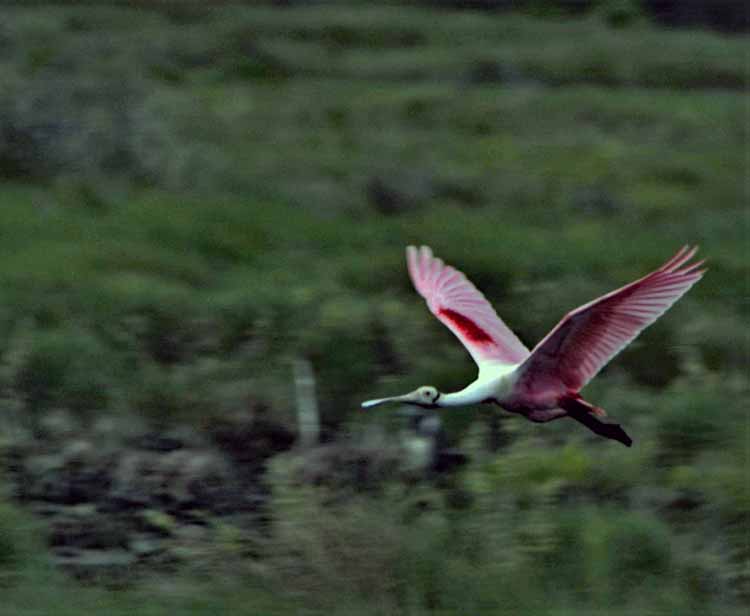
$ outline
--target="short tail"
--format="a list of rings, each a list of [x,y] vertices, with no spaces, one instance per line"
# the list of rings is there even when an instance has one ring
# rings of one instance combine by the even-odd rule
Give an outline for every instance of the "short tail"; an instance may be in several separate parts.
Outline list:
[[[558,405],[567,412],[568,416],[582,424],[595,433],[606,438],[616,440],[629,447],[631,446],[633,441],[622,428],[619,424],[600,421],[596,416],[605,416],[604,410],[592,405],[576,394],[572,394],[561,398]]]

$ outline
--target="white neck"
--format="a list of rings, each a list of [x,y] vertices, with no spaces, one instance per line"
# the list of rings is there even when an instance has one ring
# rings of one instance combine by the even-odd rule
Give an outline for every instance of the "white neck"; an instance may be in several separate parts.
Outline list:
[[[437,407],[452,407],[477,404],[489,399],[501,399],[511,392],[516,379],[518,365],[506,365],[488,365],[480,369],[479,377],[463,389],[457,392],[441,394],[437,401]]]
[[[489,397],[485,387],[480,386],[475,382],[465,388],[457,392],[447,393],[442,393],[436,401],[437,407],[456,407],[481,403]]]

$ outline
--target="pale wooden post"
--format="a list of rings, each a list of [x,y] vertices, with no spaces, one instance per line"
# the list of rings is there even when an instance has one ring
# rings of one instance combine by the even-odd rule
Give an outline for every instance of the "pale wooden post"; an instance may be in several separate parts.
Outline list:
[[[320,422],[316,394],[315,379],[311,363],[306,359],[294,359],[294,377],[296,400],[297,422],[299,438],[299,446],[308,447],[318,444],[320,431]]]

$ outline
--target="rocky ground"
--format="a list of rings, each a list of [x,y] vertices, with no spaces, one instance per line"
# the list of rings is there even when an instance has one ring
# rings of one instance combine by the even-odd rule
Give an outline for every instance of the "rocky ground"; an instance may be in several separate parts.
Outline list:
[[[163,432],[129,430],[111,418],[103,418],[90,430],[81,430],[72,417],[62,412],[49,414],[37,439],[28,439],[7,449],[6,462],[17,499],[46,522],[49,545],[55,561],[78,576],[114,574],[140,566],[170,567],[192,556],[212,535],[216,520],[228,520],[238,528],[258,528],[269,491],[263,481],[263,467],[268,457],[292,447],[293,434],[262,419],[253,411],[215,427],[207,436],[190,429],[174,429]]]
[[[445,447],[439,422],[425,422],[420,415],[409,420],[399,438],[389,440],[385,434],[302,449],[295,446],[295,434],[267,420],[261,407],[215,425],[205,433],[183,427],[154,432],[105,416],[84,430],[70,414],[60,411],[49,413],[41,423],[38,437],[21,439],[6,450],[5,463],[17,500],[43,520],[53,561],[78,578],[116,583],[155,569],[168,570],[201,556],[212,541],[229,527],[239,537],[243,550],[253,551],[254,542],[268,532],[268,505],[270,490],[264,476],[269,459],[287,451],[294,480],[302,484],[329,484],[341,492],[366,490],[397,474],[410,481],[449,470],[466,461],[462,453]]]

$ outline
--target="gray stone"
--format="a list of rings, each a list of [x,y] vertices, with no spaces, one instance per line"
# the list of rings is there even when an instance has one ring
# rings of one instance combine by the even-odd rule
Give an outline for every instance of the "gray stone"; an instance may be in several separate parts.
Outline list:
[[[145,558],[161,552],[164,550],[164,540],[149,534],[135,534],[130,539],[128,545],[128,549],[135,555],[140,558]]]
[[[60,454],[65,465],[68,466],[80,466],[86,464],[90,465],[94,462],[96,455],[95,448],[91,442],[83,439],[76,439],[67,444],[63,449]]]
[[[55,409],[43,413],[39,418],[39,431],[43,436],[52,441],[59,442],[64,439],[68,439],[75,435],[80,433],[82,428],[80,421],[69,411],[65,409]]]
[[[136,562],[136,556],[125,549],[104,550],[67,548],[55,552],[53,558],[54,562],[65,567],[74,567],[78,569],[86,569],[90,570],[101,569],[126,568]]]

